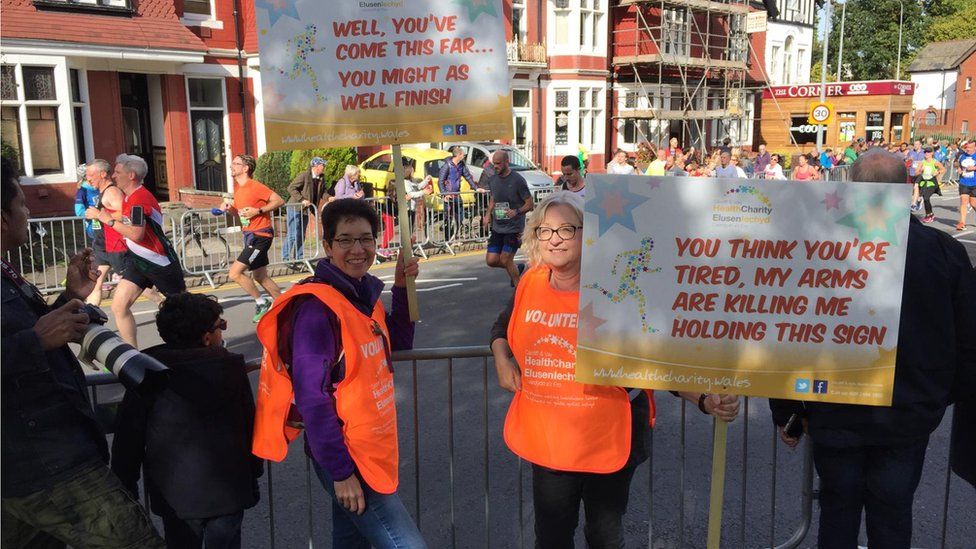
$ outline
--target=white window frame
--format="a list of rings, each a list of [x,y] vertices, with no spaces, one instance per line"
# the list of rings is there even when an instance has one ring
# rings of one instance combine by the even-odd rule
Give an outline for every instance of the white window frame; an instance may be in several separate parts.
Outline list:
[[[666,140],[670,127],[670,121],[658,119],[620,119],[615,125],[617,133],[617,147],[626,149],[630,148],[632,153],[641,142],[654,143],[661,140]],[[672,89],[669,85],[663,85],[659,88],[655,85],[646,85],[642,88],[635,84],[630,87],[623,88],[618,95],[618,109],[623,110],[664,109],[665,102],[670,105]],[[626,139],[626,127],[628,123],[635,124],[638,141],[634,142]],[[633,94],[635,98],[633,107],[626,107],[627,96]]]
[[[79,101],[72,101],[72,121],[74,123],[73,108],[82,108],[82,133],[84,137],[85,145],[85,158],[76,159],[78,164],[84,162],[88,163],[88,159],[94,159],[94,151],[91,121],[90,102],[90,98],[87,75],[86,69],[69,64],[68,68],[69,86],[70,84],[70,71],[75,69],[78,73],[79,89]],[[73,128],[76,132],[78,128]]]
[[[232,179],[230,174],[231,152],[231,136],[230,132],[227,99],[226,79],[222,76],[189,74],[184,74],[184,82],[187,111],[187,139],[189,144],[193,189],[197,190],[195,163],[193,155],[195,150],[193,139],[192,115],[193,111],[199,111],[222,112],[222,117],[225,166],[225,192],[233,192]],[[189,79],[200,80],[220,80],[222,103],[221,107],[192,107],[189,92]]]
[[[533,90],[530,88],[512,88],[514,98],[514,91],[525,91],[528,95],[528,106],[524,107],[516,107],[513,100],[513,143],[515,143],[515,117],[522,117],[526,119],[526,136],[525,143],[517,143],[518,146],[524,148],[523,153],[528,153],[529,146],[534,142],[532,109],[533,99],[532,94]]]
[[[546,3],[548,21],[553,22],[547,26],[547,41],[551,46],[548,55],[591,55],[602,56],[606,54],[607,44],[607,14],[609,0],[554,0]],[[557,21],[559,17],[566,17],[566,39],[563,43],[557,40]],[[583,22],[584,18],[588,27],[584,33]],[[593,7],[595,2],[599,3],[598,9]]]
[[[0,105],[7,107],[17,107],[19,126],[22,140],[21,147],[21,163],[26,177],[31,179],[22,179],[20,183],[62,183],[75,180],[76,176],[75,172],[76,166],[82,161],[77,158],[74,136],[74,128],[72,104],[70,100],[70,83],[66,58],[62,57],[11,54],[4,56],[3,65],[15,65],[15,81],[17,85],[17,100],[0,100]],[[62,172],[38,175],[34,172],[26,110],[28,106],[56,106],[62,168]],[[56,99],[52,101],[26,101],[22,70],[22,66],[35,67],[52,67],[53,71]],[[85,135],[90,135],[90,124]]]
[[[599,153],[603,151],[606,137],[605,119],[606,105],[606,88],[602,81],[586,81],[582,80],[570,81],[561,80],[548,89],[548,99],[552,114],[548,123],[548,143],[552,145],[554,155],[576,154],[580,143],[591,152]],[[555,144],[556,126],[556,113],[565,111],[568,115],[567,140],[565,144]],[[567,108],[556,107],[556,93],[565,90],[568,95]],[[580,95],[582,89],[586,92],[585,104],[580,105]],[[596,90],[596,105],[592,102]]]
[[[512,0],[512,6],[511,4],[513,26],[512,31],[512,39],[524,44],[527,39],[527,19],[526,0]],[[517,29],[514,24],[516,10],[522,13],[518,19],[519,24]]]
[[[662,14],[662,52],[666,55],[676,55],[680,57],[689,57],[691,53],[690,46],[692,33],[690,20],[693,15],[685,8],[665,8]],[[677,42],[671,39],[678,38]]]
[[[970,91],[972,88],[973,78],[971,77],[966,77],[965,80],[964,87],[964,91]]]
[[[795,80],[796,74],[795,60],[796,40],[794,36],[790,35],[785,38],[783,46],[783,61],[782,65],[783,71],[783,84],[788,85],[793,84]]]
[[[783,44],[772,44],[771,46],[769,62],[769,75],[773,81],[774,86],[783,84],[782,77],[781,64],[778,60],[783,49]]]
[[[964,136],[969,134],[969,122],[968,120],[964,120],[962,121],[961,122],[961,132]]]
[[[216,10],[216,0],[209,0],[210,6],[210,15],[184,12],[181,22],[187,26],[193,26],[206,27],[219,30],[223,30],[223,22],[217,19]]]

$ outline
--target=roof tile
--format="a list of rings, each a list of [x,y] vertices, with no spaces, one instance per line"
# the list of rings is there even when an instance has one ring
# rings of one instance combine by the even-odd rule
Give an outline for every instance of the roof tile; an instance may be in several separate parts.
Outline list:
[[[4,39],[24,39],[63,43],[69,43],[138,48],[205,52],[207,48],[202,41],[180,22],[176,15],[173,0],[135,0],[136,12],[133,16],[97,14],[64,10],[37,9],[31,0],[0,0],[4,15],[0,20],[0,36]]]

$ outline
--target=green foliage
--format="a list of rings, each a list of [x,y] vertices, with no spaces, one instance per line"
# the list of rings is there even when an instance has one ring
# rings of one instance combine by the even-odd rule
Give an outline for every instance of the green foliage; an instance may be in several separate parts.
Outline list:
[[[966,4],[972,0],[952,0],[945,2],[953,6],[957,11],[934,17],[927,37],[932,41],[943,41],[973,38],[976,27],[976,10],[966,8]]]
[[[258,160],[254,175],[254,179],[258,180],[273,190],[286,200],[288,196],[287,187],[291,180],[290,172],[289,168],[291,163],[292,151],[270,151],[261,155]]]
[[[343,176],[346,165],[358,164],[358,155],[355,147],[340,147],[338,148],[303,150],[296,150],[292,152],[290,167],[291,177],[295,177],[304,170],[309,169],[311,158],[318,156],[326,160],[326,167],[323,174],[325,180],[330,187]]]
[[[8,159],[16,170],[18,174],[23,174],[23,171],[18,150],[4,140],[0,145],[0,156]]]
[[[898,44],[900,5],[904,6],[903,29],[901,55],[901,73],[898,78],[907,78],[907,69],[914,54],[929,41],[928,30],[930,18],[923,15],[924,4],[894,0],[848,0],[846,14],[844,45],[844,66],[851,80],[874,80],[894,77],[899,54]],[[836,63],[840,37],[841,9],[833,9],[832,21],[827,58]]]

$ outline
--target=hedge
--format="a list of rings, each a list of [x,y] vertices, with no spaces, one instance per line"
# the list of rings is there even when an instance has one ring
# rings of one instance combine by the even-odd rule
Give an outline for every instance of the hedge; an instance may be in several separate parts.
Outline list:
[[[310,161],[315,156],[319,156],[326,160],[326,168],[324,172],[325,180],[330,189],[341,177],[347,164],[357,164],[358,155],[355,148],[349,147],[338,148],[266,152],[258,158],[254,178],[263,183],[287,200],[289,195],[287,188],[290,182],[301,172],[310,168]]]

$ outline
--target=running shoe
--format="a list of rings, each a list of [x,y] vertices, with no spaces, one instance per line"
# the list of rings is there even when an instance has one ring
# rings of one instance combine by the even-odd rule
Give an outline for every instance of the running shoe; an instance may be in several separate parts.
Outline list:
[[[252,320],[253,323],[258,323],[261,319],[270,309],[272,305],[272,300],[267,300],[261,303],[256,304],[254,317],[253,315]]]
[[[929,223],[933,222],[935,219],[934,213],[923,217],[922,220],[923,223]]]
[[[962,231],[966,229],[966,227],[964,223],[958,223],[955,228],[956,228],[957,231]]]
[[[910,208],[912,212],[917,212],[921,210],[921,202],[917,201],[912,204]]]

